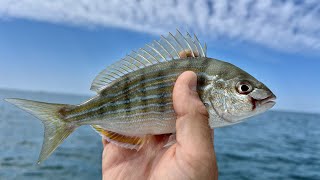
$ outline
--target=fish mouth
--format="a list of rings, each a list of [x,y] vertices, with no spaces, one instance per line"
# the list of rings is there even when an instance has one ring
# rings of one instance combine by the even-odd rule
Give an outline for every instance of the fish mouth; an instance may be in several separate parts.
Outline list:
[[[260,105],[268,104],[273,103],[275,103],[276,97],[275,95],[272,95],[267,98],[259,101]]]
[[[270,108],[274,106],[276,104],[275,99],[276,101],[276,96],[274,95],[272,95],[264,99],[258,100],[257,100],[253,98],[252,99],[253,108],[251,109],[255,110],[257,107],[266,106],[270,106]]]

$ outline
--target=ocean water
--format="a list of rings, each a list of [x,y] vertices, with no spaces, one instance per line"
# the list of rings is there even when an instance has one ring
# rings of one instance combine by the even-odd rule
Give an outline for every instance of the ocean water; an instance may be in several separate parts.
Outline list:
[[[320,180],[320,115],[314,114],[294,113],[284,112],[270,111],[237,125],[221,128],[215,130],[215,148],[217,155],[219,170],[219,180],[249,179],[260,180],[269,179]],[[37,159],[41,148],[43,135],[43,127],[40,121],[30,115],[7,103],[2,100],[3,98],[16,97],[60,103],[67,103],[76,104],[88,98],[80,96],[16,91],[0,90],[0,179],[10,180],[15,179],[71,179],[76,178],[81,180],[94,179],[101,179],[101,158],[102,148],[100,136],[93,131],[90,127],[80,127],[52,154],[50,158],[40,165],[36,164]]]

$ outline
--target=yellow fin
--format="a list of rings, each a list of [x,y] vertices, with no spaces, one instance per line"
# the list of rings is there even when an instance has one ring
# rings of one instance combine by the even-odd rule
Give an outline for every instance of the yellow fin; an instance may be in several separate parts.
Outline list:
[[[145,139],[144,137],[132,136],[128,136],[120,134],[115,132],[109,131],[105,129],[98,125],[92,125],[93,128],[104,138],[109,142],[117,145],[121,147],[127,148],[130,149],[134,149],[138,150],[143,146]]]

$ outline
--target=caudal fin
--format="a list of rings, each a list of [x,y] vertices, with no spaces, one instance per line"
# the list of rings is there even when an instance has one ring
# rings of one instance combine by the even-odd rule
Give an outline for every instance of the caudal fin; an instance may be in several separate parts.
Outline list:
[[[63,141],[66,138],[74,131],[77,126],[73,124],[63,121],[60,116],[58,112],[60,109],[70,105],[60,104],[53,104],[33,101],[21,99],[5,99],[5,101],[9,102],[26,111],[30,113],[41,120],[45,127],[44,134],[44,138],[41,152],[39,156],[38,163],[42,162],[49,157],[52,153]]]

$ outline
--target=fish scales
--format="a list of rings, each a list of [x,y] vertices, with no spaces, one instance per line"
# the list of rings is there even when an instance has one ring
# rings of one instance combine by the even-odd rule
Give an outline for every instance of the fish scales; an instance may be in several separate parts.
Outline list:
[[[178,75],[187,70],[192,70],[196,72],[201,72],[206,66],[202,65],[207,62],[206,58],[197,58],[195,59],[184,59],[177,61],[169,61],[154,65],[137,71],[121,78],[111,86],[103,91],[100,95],[93,99],[92,102],[87,102],[67,112],[66,119],[68,121],[79,121],[84,124],[91,123],[97,119],[103,119],[111,123],[116,123],[113,121],[121,121],[121,125],[125,126],[138,118],[141,121],[145,121],[149,126],[153,127],[153,121],[147,121],[152,116],[144,116],[144,114],[153,114],[152,117],[161,119],[164,114],[154,112],[173,112],[172,99],[172,92],[174,83]],[[171,113],[171,120],[175,120],[175,115]],[[172,122],[164,122],[164,124],[172,124]],[[105,124],[103,121],[96,124]],[[131,119],[124,118],[128,116]],[[141,132],[145,134],[149,132]],[[151,130],[154,132],[157,130]],[[161,133],[165,132],[156,132]]]
[[[161,36],[160,40],[147,45],[136,52],[134,51],[124,58],[108,67],[97,75],[92,84],[90,89],[97,92],[96,96],[78,105],[56,104],[12,98],[7,101],[32,114],[41,120],[45,127],[44,140],[38,162],[45,160],[74,130],[83,125],[90,125],[104,138],[111,143],[126,148],[139,150],[147,141],[148,135],[175,133],[175,125],[176,115],[174,111],[172,97],[174,84],[179,75],[185,71],[194,71],[197,75],[197,91],[208,112],[209,117],[208,121],[211,128],[215,128],[235,124],[243,121],[244,119],[266,111],[275,105],[275,95],[262,83],[243,70],[229,63],[215,59],[206,57],[206,45],[202,46],[197,37],[192,38],[189,33],[184,37],[178,30],[175,36],[170,33],[167,37]]]

